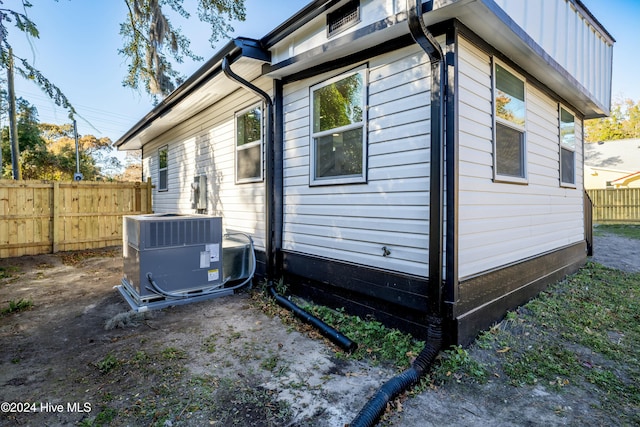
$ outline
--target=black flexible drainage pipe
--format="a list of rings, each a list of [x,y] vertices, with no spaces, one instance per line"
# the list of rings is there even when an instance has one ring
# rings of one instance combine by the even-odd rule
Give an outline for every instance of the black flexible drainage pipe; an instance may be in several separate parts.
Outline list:
[[[341,333],[321,320],[315,317],[295,304],[279,294],[275,291],[274,286],[268,286],[267,288],[270,295],[275,298],[278,304],[294,313],[297,317],[318,329],[322,334],[344,350],[350,352],[357,348],[357,344]]]
[[[440,350],[442,345],[442,330],[441,319],[435,318],[430,320],[427,336],[427,341],[426,345],[412,364],[411,367],[389,380],[379,388],[376,393],[359,412],[356,417],[349,425],[349,427],[367,427],[374,426],[377,421],[386,409],[388,403],[417,382],[424,373],[429,370]]]
[[[444,117],[444,101],[447,75],[443,65],[444,53],[435,38],[427,29],[422,16],[422,0],[407,0],[408,24],[410,32],[416,42],[430,58],[431,72],[431,116],[430,201],[429,260],[428,323],[426,344],[410,368],[386,382],[366,404],[351,423],[349,427],[372,427],[386,410],[387,403],[416,383],[424,373],[428,371],[442,347],[442,289],[443,277],[442,273],[443,231],[443,206],[444,200],[443,177]]]

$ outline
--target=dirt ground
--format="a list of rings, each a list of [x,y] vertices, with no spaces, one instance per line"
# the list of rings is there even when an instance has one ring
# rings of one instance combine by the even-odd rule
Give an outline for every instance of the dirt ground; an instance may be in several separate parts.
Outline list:
[[[194,304],[173,307],[136,316],[129,314],[129,307],[113,287],[120,283],[123,267],[119,248],[90,253],[31,256],[0,260],[0,302],[2,309],[11,301],[26,299],[33,301],[33,308],[0,316],[0,397],[1,407],[0,425],[58,426],[69,425],[247,426],[343,426],[351,421],[377,388],[394,374],[391,368],[338,358],[339,350],[314,334],[293,326],[292,320],[273,308],[261,308],[261,300],[248,292]],[[384,426],[431,426],[616,425],[615,421],[592,407],[594,397],[587,390],[573,389],[558,393],[539,386],[513,388],[506,379],[494,378],[485,384],[459,384],[454,381],[399,402],[383,421]],[[615,257],[616,267],[640,272],[639,242],[602,235],[596,238],[596,261],[607,264],[606,247],[629,255]]]

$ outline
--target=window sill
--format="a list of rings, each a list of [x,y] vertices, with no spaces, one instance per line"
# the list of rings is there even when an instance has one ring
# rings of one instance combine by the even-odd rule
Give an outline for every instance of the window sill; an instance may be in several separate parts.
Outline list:
[[[255,183],[259,183],[264,181],[265,180],[261,177],[259,178],[250,178],[246,179],[238,180],[235,181],[235,185],[250,184]]]
[[[577,189],[577,185],[573,183],[569,183],[561,182],[560,185],[561,188]]]
[[[528,179],[526,178],[522,178],[507,176],[495,176],[492,182],[499,183],[513,184],[520,185],[528,185]]]
[[[346,177],[324,178],[311,180],[309,184],[310,187],[317,186],[343,185],[350,184],[366,184],[367,182],[366,178],[361,176],[356,177]]]

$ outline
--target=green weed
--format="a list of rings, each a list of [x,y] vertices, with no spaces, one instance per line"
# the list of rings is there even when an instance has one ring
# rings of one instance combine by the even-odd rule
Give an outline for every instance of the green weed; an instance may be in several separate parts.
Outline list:
[[[0,314],[4,315],[16,312],[27,310],[33,307],[33,302],[30,300],[20,299],[16,301],[14,300],[10,300],[7,308],[3,309]]]
[[[173,361],[171,360],[186,359],[187,357],[187,353],[183,350],[172,347],[168,347],[164,349],[163,349],[161,353],[161,356],[166,360]]]
[[[108,353],[102,360],[96,363],[96,366],[103,375],[108,373],[119,365],[119,361],[112,353]]]
[[[13,266],[1,267],[0,265],[0,279],[4,279],[13,277],[20,271],[19,267]]]
[[[441,384],[452,378],[460,381],[464,378],[469,379],[476,382],[483,383],[487,382],[488,371],[485,366],[471,357],[468,351],[460,346],[454,346],[442,352],[440,360],[434,367],[431,375],[433,382]]]
[[[322,306],[307,304],[303,308],[333,327],[357,343],[359,347],[349,357],[356,359],[367,359],[375,363],[390,363],[401,369],[408,367],[413,359],[417,356],[424,346],[424,342],[416,340],[409,334],[403,333],[396,329],[388,328],[381,323],[372,319],[364,320],[357,316],[348,315],[341,309],[335,310]]]

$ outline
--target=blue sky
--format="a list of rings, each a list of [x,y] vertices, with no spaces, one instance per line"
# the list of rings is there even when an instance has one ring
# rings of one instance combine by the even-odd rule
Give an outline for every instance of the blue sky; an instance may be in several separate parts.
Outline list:
[[[78,121],[79,133],[110,137],[114,142],[148,112],[153,108],[149,96],[123,87],[121,82],[126,73],[125,59],[116,53],[122,43],[119,34],[119,24],[127,14],[124,0],[39,0],[27,11],[40,30],[40,39],[31,40],[31,47],[25,37],[12,30],[11,39],[17,54],[34,61],[36,66],[67,95],[82,117],[92,124],[93,128],[82,120]],[[581,0],[615,38],[613,73],[613,96],[640,100],[640,84],[637,76],[640,71],[640,0]],[[247,21],[234,24],[236,36],[260,38],[307,4],[311,0],[290,0],[274,2],[262,0],[246,0]],[[17,95],[24,97],[37,106],[42,122],[64,123],[68,121],[66,112],[56,107],[34,84],[17,79],[16,87]],[[174,25],[179,26],[192,41],[192,49],[207,60],[226,42],[221,40],[213,49],[208,44],[209,33],[206,27],[197,23],[195,17],[188,22],[175,20]],[[199,68],[202,63],[185,63],[178,69],[188,76]],[[18,0],[5,0],[4,7],[15,8]]]

